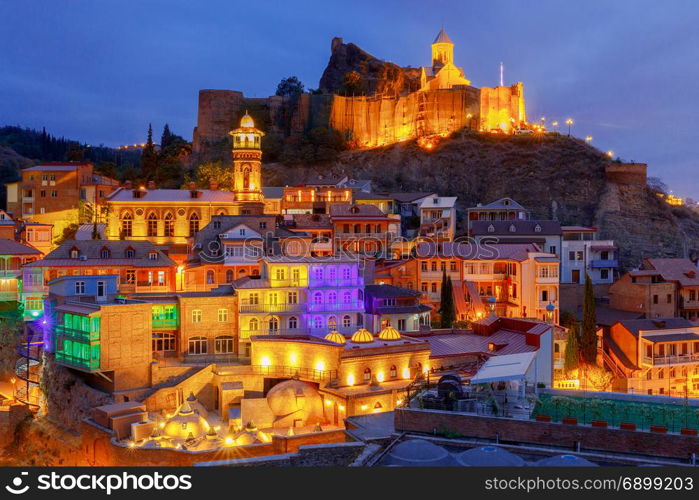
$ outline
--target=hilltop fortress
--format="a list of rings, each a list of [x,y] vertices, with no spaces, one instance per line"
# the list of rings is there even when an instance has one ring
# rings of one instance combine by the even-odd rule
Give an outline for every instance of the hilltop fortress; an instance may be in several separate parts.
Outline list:
[[[227,140],[227,133],[248,108],[268,131],[286,136],[299,135],[313,128],[326,127],[340,131],[351,147],[359,149],[376,147],[412,139],[428,141],[434,137],[443,137],[462,128],[509,133],[514,129],[527,126],[524,96],[522,83],[479,88],[473,87],[464,70],[454,64],[454,44],[442,28],[431,46],[431,65],[419,68],[403,67],[378,59],[351,43],[345,44],[341,38],[332,39],[330,60],[321,78],[318,91],[295,98],[272,96],[265,98],[250,98],[235,90],[200,90],[198,120],[193,136],[194,152],[205,151],[208,145]]]

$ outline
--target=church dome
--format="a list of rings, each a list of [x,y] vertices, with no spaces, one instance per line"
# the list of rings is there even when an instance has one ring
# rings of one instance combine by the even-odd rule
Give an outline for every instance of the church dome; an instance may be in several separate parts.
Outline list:
[[[354,333],[351,338],[351,341],[355,343],[369,343],[374,341],[374,337],[367,329],[361,328]]]
[[[390,326],[387,326],[380,332],[378,336],[380,340],[391,341],[400,340],[401,336],[399,332],[394,328]]]
[[[187,399],[180,407],[175,415],[167,421],[163,429],[163,435],[174,438],[182,438],[186,439],[192,437],[200,437],[204,435],[208,432],[210,427],[206,420],[197,411],[193,409]]]
[[[346,343],[346,339],[343,335],[336,331],[331,331],[323,338],[326,340],[339,344],[344,344]]]
[[[255,124],[252,118],[248,113],[247,110],[245,114],[242,118],[240,123],[240,127],[243,128],[254,128]]]

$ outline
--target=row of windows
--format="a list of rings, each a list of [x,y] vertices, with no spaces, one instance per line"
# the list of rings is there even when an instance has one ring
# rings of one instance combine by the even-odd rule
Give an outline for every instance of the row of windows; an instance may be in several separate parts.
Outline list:
[[[327,317],[327,322],[323,316],[314,316],[309,322],[309,327],[316,329],[322,329],[326,327],[330,330],[334,330],[338,328],[338,319],[335,315]],[[264,321],[269,331],[279,331],[281,323],[279,317],[273,317]],[[257,318],[251,318],[248,323],[248,331],[259,331],[261,323]],[[287,319],[287,328],[292,330],[299,328],[299,320],[296,316],[292,316]],[[348,328],[352,327],[352,317],[349,315],[344,315],[341,319],[341,327]],[[356,326],[361,326],[363,323],[363,316],[359,313],[356,317]]]
[[[226,308],[219,308],[217,311],[217,322],[229,322],[229,310]],[[202,310],[198,309],[191,310],[191,323],[201,323],[203,318]]]
[[[133,219],[130,213],[122,214],[121,225],[121,233],[122,237],[133,237]],[[163,221],[163,237],[174,237],[174,218],[172,214],[168,213]],[[153,237],[158,236],[158,220],[155,215],[151,213],[147,220],[147,235]],[[193,236],[200,231],[200,220],[198,214],[194,213],[189,216],[189,236]]]

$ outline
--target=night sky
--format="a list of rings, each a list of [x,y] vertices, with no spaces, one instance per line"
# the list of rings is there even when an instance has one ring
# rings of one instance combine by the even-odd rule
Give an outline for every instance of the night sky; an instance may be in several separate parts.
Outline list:
[[[48,132],[93,144],[117,145],[144,141],[148,123],[152,122],[158,138],[166,121],[174,132],[190,139],[196,119],[198,89],[208,88],[233,89],[259,97],[273,94],[280,79],[295,74],[310,88],[315,88],[329,57],[331,37],[340,36],[378,57],[403,65],[421,66],[430,64],[430,44],[442,25],[455,43],[455,60],[476,87],[497,85],[500,60],[505,64],[505,83],[524,82],[529,119],[575,119],[574,135],[594,137],[593,144],[626,160],[648,162],[651,175],[661,177],[677,195],[699,197],[699,2],[694,0],[476,1],[354,0],[350,2],[318,1],[203,1],[0,0],[0,123],[39,128],[46,125]]]

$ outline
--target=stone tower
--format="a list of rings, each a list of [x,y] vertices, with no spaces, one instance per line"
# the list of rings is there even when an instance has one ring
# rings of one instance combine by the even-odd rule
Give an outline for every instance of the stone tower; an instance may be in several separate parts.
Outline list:
[[[232,151],[234,175],[234,187],[235,201],[240,202],[239,215],[255,215],[262,214],[264,209],[261,180],[261,138],[264,134],[261,130],[257,129],[251,116],[246,112],[240,123],[240,127],[229,132],[233,137],[233,144]]]
[[[454,45],[453,43],[446,33],[443,28],[442,28],[435,39],[432,45],[432,64],[434,71],[450,63],[453,63]]]

